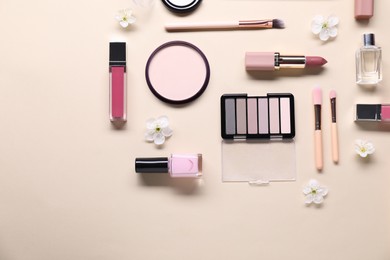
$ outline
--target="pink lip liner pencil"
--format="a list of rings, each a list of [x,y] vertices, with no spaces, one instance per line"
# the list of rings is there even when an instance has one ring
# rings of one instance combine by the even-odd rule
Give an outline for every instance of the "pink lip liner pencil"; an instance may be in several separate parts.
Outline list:
[[[338,142],[338,133],[336,119],[336,94],[335,90],[331,90],[329,97],[330,97],[331,109],[331,120],[332,120],[331,125],[331,129],[332,149],[332,158],[334,163],[338,163],[339,159]]]
[[[314,133],[315,141],[315,164],[318,171],[322,171],[323,167],[322,136],[321,123],[321,112],[322,96],[322,92],[321,88],[317,87],[315,89],[314,87],[312,94],[313,94],[313,98],[315,117],[315,129]]]

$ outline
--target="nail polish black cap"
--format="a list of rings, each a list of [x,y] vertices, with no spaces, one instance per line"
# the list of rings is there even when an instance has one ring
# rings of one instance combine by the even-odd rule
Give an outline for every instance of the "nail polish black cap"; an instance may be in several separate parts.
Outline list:
[[[135,171],[138,173],[168,173],[168,158],[166,157],[158,157],[154,158],[136,158],[135,161]]]
[[[126,65],[126,42],[110,42],[110,50],[109,65],[124,66]]]
[[[364,46],[374,46],[375,44],[375,35],[372,33],[367,33],[363,35],[363,38]]]
[[[379,104],[357,104],[356,107],[356,121],[381,121],[381,105]]]

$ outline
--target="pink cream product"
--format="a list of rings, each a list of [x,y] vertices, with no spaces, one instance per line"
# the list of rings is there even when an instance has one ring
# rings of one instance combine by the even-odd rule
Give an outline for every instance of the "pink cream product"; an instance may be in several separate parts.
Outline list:
[[[207,58],[199,48],[192,44],[184,41],[172,41],[161,45],[151,54],[147,62],[145,72],[146,81],[152,93],[160,100],[170,104],[186,104],[200,97],[206,89],[209,82],[210,74],[210,68]]]
[[[169,173],[171,177],[175,178],[184,177],[190,177],[194,178],[202,176],[202,154],[173,154],[169,157],[140,158],[135,158],[135,171],[138,173]]]
[[[110,121],[114,122],[119,121],[125,122],[127,120],[126,109],[127,111],[126,104],[126,52],[126,42],[110,42],[109,69],[109,89],[110,93],[109,108],[109,113]]]
[[[358,122],[381,122],[390,123],[390,104],[357,104],[356,107],[355,121]]]
[[[245,64],[246,70],[251,71],[272,71],[286,68],[293,69],[300,69],[308,67],[320,67],[326,64],[327,62],[325,59],[319,56],[288,55],[282,55],[277,52],[246,52],[245,57]]]
[[[354,11],[355,15],[355,19],[360,20],[367,20],[374,16],[374,0],[355,0],[355,7]]]

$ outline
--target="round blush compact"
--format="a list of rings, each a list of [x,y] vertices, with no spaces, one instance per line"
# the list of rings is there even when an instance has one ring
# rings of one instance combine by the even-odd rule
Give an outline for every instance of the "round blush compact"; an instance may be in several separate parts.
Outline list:
[[[166,7],[170,10],[174,12],[179,12],[181,13],[190,12],[194,10],[198,7],[201,2],[201,0],[162,0],[162,1]]]
[[[171,41],[160,46],[152,53],[147,62],[145,72],[146,80],[149,88],[156,97],[165,102],[172,104],[184,104],[192,101],[199,97],[205,90],[208,84],[210,76],[210,71],[209,64],[206,57],[201,50],[194,45],[184,41]]]

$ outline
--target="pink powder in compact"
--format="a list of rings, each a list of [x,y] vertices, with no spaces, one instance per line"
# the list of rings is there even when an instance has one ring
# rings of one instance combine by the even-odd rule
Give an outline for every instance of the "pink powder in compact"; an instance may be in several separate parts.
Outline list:
[[[268,99],[266,98],[259,98],[258,101],[258,105],[259,123],[259,133],[262,134],[267,134],[269,133],[269,129],[268,110]]]
[[[201,51],[191,44],[177,41],[178,42],[170,42],[161,46],[153,53],[148,62],[146,74],[148,84],[153,93],[159,98],[169,103],[183,103],[191,101],[203,92],[208,83],[209,77],[209,69],[207,60]]]
[[[269,101],[269,111],[270,119],[269,117],[270,123],[270,133],[272,134],[276,134],[280,133],[279,129],[280,127],[279,108],[279,100],[276,98],[270,98]]]
[[[258,127],[258,123],[257,104],[257,99],[255,98],[248,98],[247,103],[248,103],[247,107],[248,109],[247,113],[248,117],[248,133],[251,134],[257,134],[258,132],[257,125]]]
[[[111,69],[111,78],[112,82],[111,97],[111,105],[112,117],[115,118],[123,118],[124,116],[124,96],[125,92],[124,85],[124,67],[122,66],[113,66]]]
[[[384,121],[390,121],[390,105],[382,105],[381,110],[381,119]]]
[[[281,126],[281,133],[283,134],[287,134],[291,133],[291,128],[290,109],[290,99],[288,98],[280,98],[280,102]]]

